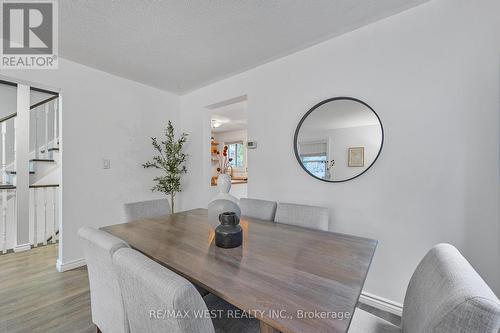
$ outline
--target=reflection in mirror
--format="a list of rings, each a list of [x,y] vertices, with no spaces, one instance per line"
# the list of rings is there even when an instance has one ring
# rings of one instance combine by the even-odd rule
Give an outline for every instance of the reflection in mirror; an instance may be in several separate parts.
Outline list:
[[[379,155],[383,142],[383,130],[382,125],[377,115],[367,104],[352,98],[343,97],[326,100],[313,107],[302,119],[297,128],[295,135],[295,152],[300,165],[311,175],[322,180],[332,182],[340,182],[352,179],[360,175],[370,168]]]

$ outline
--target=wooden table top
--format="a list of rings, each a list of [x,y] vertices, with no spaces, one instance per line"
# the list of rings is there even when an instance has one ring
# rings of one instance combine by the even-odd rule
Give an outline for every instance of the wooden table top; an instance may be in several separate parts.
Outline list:
[[[232,249],[217,248],[214,243],[214,233],[208,222],[208,213],[206,209],[197,209],[153,219],[141,220],[129,223],[109,226],[102,229],[128,242],[130,246],[170,269],[241,309],[257,317],[266,324],[285,333],[328,332],[346,332],[362,289],[377,244],[375,240],[347,235],[308,229],[242,217],[240,224],[243,229],[243,246]],[[348,312],[351,317],[342,320],[338,318],[340,313]]]

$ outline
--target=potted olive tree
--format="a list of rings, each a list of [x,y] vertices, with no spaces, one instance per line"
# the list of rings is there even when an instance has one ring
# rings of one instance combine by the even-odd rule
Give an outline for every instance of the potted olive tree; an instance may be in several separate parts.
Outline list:
[[[164,193],[171,198],[170,199],[172,213],[174,213],[174,200],[177,192],[181,192],[181,175],[187,173],[187,170],[185,163],[188,155],[183,152],[183,146],[187,140],[188,134],[182,133],[180,137],[176,140],[174,133],[174,128],[170,120],[165,131],[165,140],[160,142],[154,137],[151,138],[153,148],[157,154],[153,158],[142,165],[145,168],[153,168],[160,169],[163,174],[153,179],[156,184],[150,190]]]

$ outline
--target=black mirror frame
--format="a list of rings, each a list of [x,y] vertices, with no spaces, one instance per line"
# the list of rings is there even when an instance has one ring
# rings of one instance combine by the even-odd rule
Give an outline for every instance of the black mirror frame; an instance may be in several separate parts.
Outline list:
[[[378,159],[381,153],[384,143],[384,130],[381,119],[378,114],[374,111],[372,107],[366,103],[356,98],[350,97],[334,97],[322,101],[313,106],[301,119],[295,131],[293,144],[294,148],[295,156],[298,162],[301,167],[306,173],[314,178],[324,182],[331,183],[340,183],[352,180],[362,175],[368,171]],[[297,147],[297,141],[300,129],[302,125],[309,115],[314,111],[321,106],[325,104],[337,100],[348,100],[352,101],[357,102],[367,107],[374,113],[378,120],[381,128],[381,144],[378,153],[373,161],[364,171],[357,175],[353,177],[343,180],[328,180],[320,178],[314,175],[305,168],[300,159]]]

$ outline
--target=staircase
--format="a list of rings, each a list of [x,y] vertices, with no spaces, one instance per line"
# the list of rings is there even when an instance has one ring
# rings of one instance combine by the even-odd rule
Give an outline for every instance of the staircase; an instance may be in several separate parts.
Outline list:
[[[29,238],[32,247],[58,242],[58,197],[60,173],[60,141],[58,125],[59,121],[58,95],[50,95],[50,97],[42,99],[30,107],[30,132],[29,174],[29,201]],[[17,229],[16,198],[16,187],[18,175],[16,169],[16,146],[15,137],[17,113],[15,113],[0,119],[1,135],[1,156],[0,209],[0,254],[11,252],[15,245]]]

